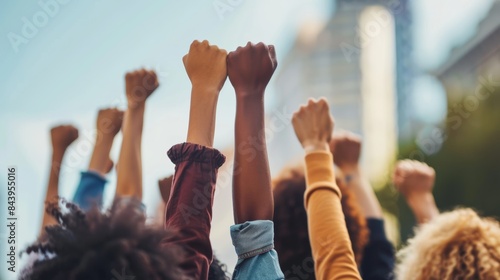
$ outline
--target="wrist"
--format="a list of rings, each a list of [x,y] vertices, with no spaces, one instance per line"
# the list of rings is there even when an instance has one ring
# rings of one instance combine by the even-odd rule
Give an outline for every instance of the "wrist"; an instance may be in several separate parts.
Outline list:
[[[145,102],[133,102],[129,100],[128,102],[127,111],[133,112],[136,111],[144,111],[145,109]]]
[[[215,87],[197,86],[193,85],[191,93],[192,97],[194,96],[198,99],[202,99],[206,101],[212,101],[216,102],[218,99],[218,95],[219,97],[220,90]]]
[[[327,142],[325,141],[310,141],[312,142],[307,141],[309,142],[304,142],[303,145],[304,151],[308,154],[315,152],[330,152],[329,146]]]
[[[116,135],[112,133],[104,133],[100,131],[98,131],[95,138],[95,142],[94,149],[97,147],[101,147],[103,146],[107,147],[112,145],[114,138]]]
[[[263,100],[265,89],[252,89],[254,90],[246,89],[235,89],[236,97],[237,100],[246,100],[244,101],[251,100]]]
[[[211,85],[206,83],[192,83],[192,92],[199,92],[209,94],[218,94],[220,91],[222,89],[215,85]]]
[[[244,96],[240,96],[236,95],[236,106],[237,110],[241,111],[246,112],[253,115],[255,111],[256,112],[264,111],[264,99],[262,95],[260,96],[253,96],[250,94]]]
[[[426,192],[424,193],[415,193],[407,195],[406,198],[408,205],[416,215],[427,215],[427,213],[433,213],[438,212],[436,204],[432,193]]]
[[[439,210],[435,204],[430,204],[432,205],[418,207],[416,208],[411,208],[412,211],[418,224],[424,224],[430,221],[436,217],[440,214]]]
[[[53,153],[53,157],[59,158],[60,157],[62,158],[64,154],[68,147],[69,146],[53,146],[52,149]]]
[[[356,162],[356,164],[338,165],[337,165],[339,168],[344,174],[357,175],[362,172],[361,171],[360,167]]]

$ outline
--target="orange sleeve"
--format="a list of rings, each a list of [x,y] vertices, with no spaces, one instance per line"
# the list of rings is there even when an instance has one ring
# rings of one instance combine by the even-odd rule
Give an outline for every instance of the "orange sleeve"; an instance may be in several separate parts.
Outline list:
[[[321,151],[307,154],[305,159],[306,163],[306,180],[307,188],[305,194],[305,206],[308,218],[308,228],[313,257],[315,262],[315,272],[317,280],[349,279],[361,279],[354,257],[341,206],[341,194],[339,189],[335,182],[335,177],[333,167],[333,160],[331,152]]]

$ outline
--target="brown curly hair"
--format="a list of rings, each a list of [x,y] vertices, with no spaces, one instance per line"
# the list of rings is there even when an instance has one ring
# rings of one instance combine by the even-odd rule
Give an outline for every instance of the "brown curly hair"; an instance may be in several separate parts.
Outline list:
[[[137,279],[180,279],[184,276],[179,266],[185,253],[179,248],[174,246],[160,247],[161,242],[175,237],[175,233],[162,228],[145,225],[146,218],[138,201],[130,199],[123,200],[117,199],[108,211],[102,213],[96,207],[85,213],[74,204],[61,199],[47,204],[46,212],[51,215],[57,220],[58,224],[46,227],[43,234],[37,242],[27,248],[24,252],[28,254],[38,253],[38,260],[23,270],[20,279],[41,280],[49,279],[54,280],[82,280],[86,279],[105,280],[114,279],[118,276],[123,275],[133,276]]]
[[[412,279],[416,280],[433,279],[447,280],[452,279],[500,279],[500,223],[493,219],[479,217],[476,212],[467,208],[444,213],[418,228],[414,237],[408,241],[407,246],[398,252],[399,263],[396,269],[397,279]]]
[[[304,206],[304,194],[306,187],[304,169],[301,165],[296,167],[286,168],[273,182],[274,206],[275,246],[277,252],[278,252],[280,265],[286,276],[291,272],[295,270],[297,266],[302,266],[309,275],[309,279],[315,279],[314,269],[306,269],[313,266],[313,262],[309,240],[307,220],[307,215]],[[364,249],[368,241],[369,235],[366,219],[362,213],[353,192],[342,183],[337,181],[342,193],[341,205],[345,216],[346,224],[351,241],[353,250],[357,264],[360,265]]]

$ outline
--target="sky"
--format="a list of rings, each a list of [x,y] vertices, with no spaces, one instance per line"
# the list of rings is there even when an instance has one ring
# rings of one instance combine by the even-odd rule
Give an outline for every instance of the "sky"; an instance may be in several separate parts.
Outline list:
[[[144,201],[151,215],[159,199],[156,183],[159,178],[172,174],[172,166],[165,153],[171,145],[184,141],[187,130],[190,85],[181,60],[194,39],[205,39],[229,51],[249,41],[274,44],[279,62],[292,47],[298,30],[303,23],[312,19],[326,21],[335,7],[331,0],[273,0],[158,1],[104,0],[79,1],[73,0],[43,0],[39,1],[0,1],[0,161],[1,171],[12,165],[18,167],[18,247],[22,248],[35,238],[39,228],[51,152],[49,134],[50,127],[64,123],[72,123],[80,129],[80,138],[70,148],[63,164],[60,186],[60,195],[71,198],[79,178],[79,171],[84,170],[89,161],[93,139],[93,130],[97,109],[112,106],[124,108],[124,72],[143,67],[155,69],[159,77],[160,87],[148,101],[143,136]],[[432,77],[425,74],[445,61],[451,48],[462,43],[472,36],[478,23],[486,14],[493,0],[421,0],[413,2],[415,51],[414,58],[423,74],[417,78],[415,87],[425,97],[415,99],[416,113],[431,123],[442,119],[445,106],[442,86]],[[234,94],[228,81],[219,98],[215,146],[222,149],[232,145],[234,118]],[[227,228],[218,228],[214,238],[214,245],[226,247],[219,249],[222,259],[231,268],[236,263]],[[110,175],[105,197],[108,204],[114,194],[115,175],[113,171]],[[272,81],[266,94],[267,108],[272,108],[274,87]],[[117,159],[121,139],[118,135],[113,147],[112,158]],[[7,274],[2,256],[0,279],[13,279],[11,274]],[[5,190],[2,182],[0,207],[4,208]],[[230,197],[229,190],[221,190],[219,196]],[[231,203],[222,201],[220,209],[227,209]],[[426,104],[436,104],[431,115]],[[43,17],[44,8],[49,7],[50,15]],[[2,238],[0,248],[3,257],[5,242]],[[232,223],[225,215],[222,224]],[[5,181],[6,173],[0,173],[0,180]],[[220,211],[214,213],[214,222],[218,224],[217,215]],[[29,28],[36,21],[41,27]],[[5,227],[0,227],[3,239]],[[13,38],[17,38],[18,44],[12,43]]]

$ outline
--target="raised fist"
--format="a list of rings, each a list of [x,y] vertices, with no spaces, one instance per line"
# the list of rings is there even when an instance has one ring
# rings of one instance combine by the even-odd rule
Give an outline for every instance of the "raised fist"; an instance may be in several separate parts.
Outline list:
[[[126,95],[129,107],[134,107],[138,105],[143,104],[150,95],[157,89],[159,85],[156,73],[152,70],[150,71],[143,69],[131,72],[128,72],[125,77],[126,85]]]
[[[164,178],[158,181],[158,184],[162,199],[165,204],[167,204],[169,199],[171,189],[172,185],[173,177],[171,174],[171,176]]]
[[[57,126],[52,128],[50,132],[51,133],[51,137],[52,145],[53,149],[60,149],[64,150],[73,142],[78,138],[78,129],[71,125],[60,125],[62,126]]]
[[[208,41],[200,42],[196,40],[191,44],[189,52],[183,58],[183,62],[187,73],[193,87],[202,87],[219,92],[222,88],[227,77],[226,59],[227,53],[225,50],[221,49],[214,45],[210,45]]]
[[[333,136],[330,142],[330,149],[334,156],[334,163],[340,168],[348,168],[357,166],[359,160],[361,149],[361,138],[353,133],[344,132]]]
[[[115,108],[105,109],[99,110],[97,120],[97,125],[96,123],[97,130],[101,133],[108,134],[114,136],[120,131],[122,123],[123,117],[124,112]]]
[[[255,44],[249,43],[244,47],[239,47],[234,51],[229,53],[227,57],[228,76],[231,83],[235,89],[237,95],[241,95],[245,96],[252,95],[256,95],[262,97],[265,89],[273,74],[277,66],[276,56],[274,46],[270,45],[268,46],[262,43]]]
[[[406,196],[414,194],[431,193],[434,185],[435,177],[435,172],[433,168],[424,163],[418,161],[410,160],[403,160],[398,162],[394,171],[393,177],[393,181],[395,185],[399,192]]]
[[[299,110],[295,112],[292,118],[292,123],[298,139],[301,144],[306,151],[320,148],[328,151],[329,149],[328,145],[330,141],[333,130],[334,124],[333,118],[330,113],[328,102],[323,97],[318,101],[310,98],[306,106],[301,106]]]

